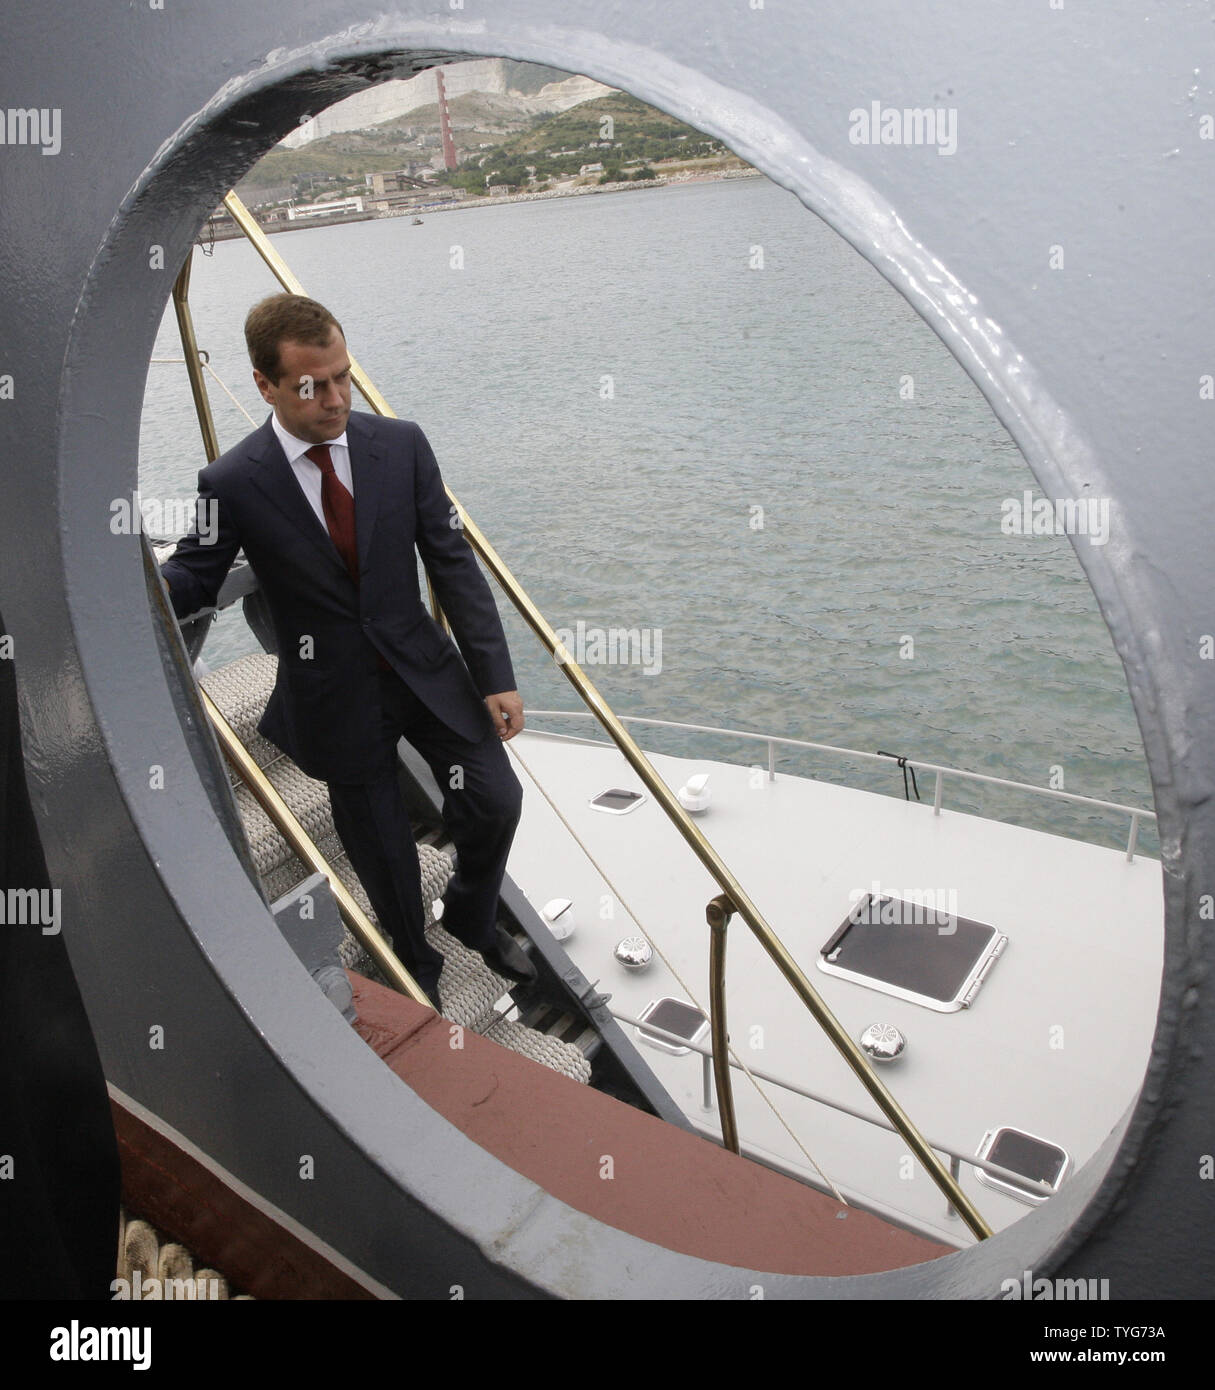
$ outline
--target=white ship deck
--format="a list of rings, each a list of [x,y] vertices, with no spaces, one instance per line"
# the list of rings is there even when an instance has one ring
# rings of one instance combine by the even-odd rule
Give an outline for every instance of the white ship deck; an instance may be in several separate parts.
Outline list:
[[[944,809],[780,774],[773,782],[735,764],[654,755],[652,762],[674,791],[696,772],[711,771],[712,803],[697,823],[854,1039],[872,1022],[893,1023],[908,1039],[904,1057],[880,1070],[883,1079],[928,1140],[970,1156],[989,1129],[1011,1125],[1064,1147],[1077,1167],[1093,1155],[1141,1086],[1154,1029],[1162,967],[1162,888],[1159,862]],[[709,1011],[707,903],[719,890],[651,798],[625,815],[603,814],[587,802],[608,787],[645,789],[617,749],[528,730],[511,743],[628,901],[645,935],[671,961],[705,1012]],[[875,880],[884,892],[954,890],[958,915],[990,924],[1010,939],[969,1008],[946,1014],[822,972],[818,951]],[[628,972],[612,957],[615,944],[637,928],[522,769],[525,804],[508,871],[538,910],[555,897],[572,899],[577,927],[564,946],[586,976],[612,996],[612,1011],[635,1018],[658,996],[688,997],[658,955],[645,972]],[[729,931],[727,998],[731,1043],[747,1064],[870,1115],[879,1111],[738,917]],[[897,1135],[768,1083],[764,1088],[815,1161],[847,1197],[944,1241],[965,1245],[972,1238]],[[821,1180],[744,1074],[733,1072],[743,1152],[813,1182]],[[639,1049],[695,1126],[720,1139],[717,1111],[703,1108],[702,1059],[694,1053],[675,1057],[642,1042]],[[1032,1208],[977,1181],[973,1167],[963,1165],[961,1183],[993,1229],[1007,1226]]]

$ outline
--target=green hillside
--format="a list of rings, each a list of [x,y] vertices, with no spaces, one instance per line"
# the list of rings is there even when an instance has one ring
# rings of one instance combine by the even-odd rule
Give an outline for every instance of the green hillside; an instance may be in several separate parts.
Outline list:
[[[517,92],[523,95],[534,95],[546,85],[563,81],[572,75],[560,69],[518,60],[505,60],[505,71],[508,90]]]
[[[539,119],[525,112],[510,96],[470,92],[448,102],[459,166],[452,174],[439,173],[438,180],[482,193],[487,182],[529,185],[529,167],[534,169],[536,185],[556,177],[577,175],[584,164],[603,163],[609,177],[632,173],[656,160],[675,158],[689,159],[726,152],[717,141],[623,93],[614,93]],[[435,102],[372,128],[327,136],[297,150],[276,149],[269,152],[237,186],[242,197],[255,204],[267,190],[293,189],[297,196],[320,197],[362,185],[367,174],[398,169],[430,158],[437,152],[438,108]]]
[[[440,176],[441,180],[479,193],[487,182],[526,187],[542,186],[551,179],[578,175],[584,165],[603,163],[602,181],[653,176],[648,166],[655,161],[674,158],[691,159],[729,151],[697,130],[623,93],[614,93],[532,122],[524,131],[496,142],[492,149],[471,154],[454,173]]]
[[[298,150],[273,150],[259,161],[237,187],[243,197],[267,188],[302,183],[307,187],[312,176],[318,190],[326,181],[337,180],[344,182],[362,180],[364,174],[394,170],[401,166],[402,158],[400,152],[374,151],[363,148],[356,151],[344,146],[347,137],[343,135],[320,140]]]
[[[293,185],[305,192],[331,191],[338,186],[363,181],[364,174],[391,171],[437,153],[437,145],[423,148],[416,135],[439,136],[438,103],[431,103],[373,127],[331,135],[294,150],[276,148],[263,157],[240,184],[242,196],[255,198],[261,190]],[[533,124],[536,117],[523,111],[510,97],[476,92],[449,99],[449,111],[458,158],[481,153],[480,144],[495,144]]]
[[[704,134],[624,93],[613,93],[541,119],[524,132],[502,142],[493,153],[496,161],[531,163],[560,161],[560,150],[594,151],[596,158],[626,161],[672,157],[683,153],[704,152],[709,144],[722,148]],[[601,143],[609,129],[613,148],[605,149]]]

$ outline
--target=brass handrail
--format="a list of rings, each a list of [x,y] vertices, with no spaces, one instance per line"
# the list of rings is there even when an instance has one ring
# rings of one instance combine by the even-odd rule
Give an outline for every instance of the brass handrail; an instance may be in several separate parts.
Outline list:
[[[209,694],[200,686],[200,695],[224,755],[283,836],[294,853],[311,870],[327,876],[342,918],[352,933],[379,967],[393,988],[427,1007],[432,1007],[430,1000],[387,944],[321,853],[293,812],[251,756]]]
[[[219,455],[219,445],[205,381],[202,374],[200,358],[189,301],[189,289],[193,254],[191,249],[174,283],[172,298],[197,417],[202,432],[204,449],[208,462],[213,462]]]
[[[866,1056],[835,1017],[766,920],[626,730],[474,522],[448,488],[447,493],[470,544],[532,630],[550,652],[582,700],[594,714],[677,829],[874,1100],[911,1148],[912,1152],[978,1239],[990,1237],[991,1229],[868,1062]],[[237,195],[229,191],[224,200],[225,207],[284,288],[299,295],[306,292]],[[352,357],[352,380],[373,410],[382,415],[395,415]]]
[[[730,1057],[729,1066],[755,1080],[767,1082],[788,1092],[890,1133],[897,1133],[884,1117],[877,1116],[848,1105],[830,1096],[816,1092],[760,1067],[745,1066],[736,1054]],[[1028,1178],[1023,1174],[979,1158],[974,1152],[962,1152],[940,1141],[933,1141],[933,1147],[950,1158],[951,1170],[964,1164],[1047,1197],[1055,1195],[1056,1189],[1044,1180]],[[714,1051],[712,1043],[706,1045],[682,1034],[660,1028],[650,1019],[643,1019],[613,1008],[609,1011],[618,1023],[635,1028],[700,1056],[703,1062],[712,1063]]]
[[[737,1154],[741,1153],[733,1096],[729,1062],[729,1042],[726,1016],[725,979],[727,928],[734,909],[725,895],[718,895],[706,907],[706,918],[711,930],[710,973],[710,1002],[712,1039],[712,1060],[724,1146]]]
[[[431,1001],[395,955],[320,852],[313,840],[249,753],[205,689],[199,686],[200,697],[223,753],[299,859],[315,872],[326,875],[343,921],[381,970],[392,988],[431,1008]],[[214,461],[220,453],[188,297],[192,256],[187,258],[175,282],[172,295],[187,370],[208,461]]]

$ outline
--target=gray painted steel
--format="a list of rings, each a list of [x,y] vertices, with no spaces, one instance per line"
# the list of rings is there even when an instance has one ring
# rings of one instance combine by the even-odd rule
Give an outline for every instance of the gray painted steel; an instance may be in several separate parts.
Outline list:
[[[1215,1184],[1198,1177],[1215,1125],[1210,924],[1199,919],[1200,898],[1215,891],[1215,664],[1199,658],[1199,637],[1213,628],[1211,431],[1215,402],[1200,400],[1200,376],[1212,371],[1211,229],[1215,224],[1212,58],[1211,7],[1195,3],[1010,4],[1008,0],[872,1],[801,6],[671,0],[661,7],[599,0],[467,0],[461,9],[395,0],[275,0],[97,7],[74,0],[9,17],[0,65],[10,143],[0,148],[0,297],[4,326],[1,414],[0,592],[18,655],[31,787],[54,880],[63,888],[65,933],[112,1079],[384,1283],[404,1294],[522,1295],[740,1297],[761,1277],[768,1296],[990,1296],[1023,1270],[1108,1277],[1113,1296],[1210,1293]],[[1112,498],[1110,543],[1077,548],[1125,666],[1152,772],[1165,866],[1167,951],[1159,1032],[1144,1094],[1120,1135],[1049,1204],[982,1248],[927,1267],[853,1282],[775,1278],[662,1253],[568,1209],[488,1157],[399,1086],[314,988],[278,932],[216,814],[215,764],[195,705],[158,644],[136,541],[108,533],[109,502],[132,492],[144,369],[174,273],[219,195],[301,117],[390,74],[455,53],[535,59],[618,85],[725,140],[828,220],[910,299],[966,367],[1019,443],[1047,496]],[[872,104],[957,109],[956,149],[851,143],[851,113]],[[21,143],[13,109],[46,109],[45,148]],[[153,1024],[167,1029],[163,1051],[147,1046]],[[315,1178],[300,1180],[301,1154],[314,1157]],[[296,1070],[322,1046],[325,1065]]]
[[[326,876],[318,872],[301,880],[295,887],[272,904],[272,911],[280,930],[317,985],[348,1022],[354,1023],[357,1017],[353,1002],[353,989],[342,965],[339,950],[343,934],[343,924],[337,902]]]

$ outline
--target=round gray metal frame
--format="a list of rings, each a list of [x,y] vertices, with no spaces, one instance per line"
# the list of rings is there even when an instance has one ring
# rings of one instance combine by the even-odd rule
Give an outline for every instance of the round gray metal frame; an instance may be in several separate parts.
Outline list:
[[[1200,1177],[1215,1115],[1208,1068],[1215,1030],[1210,979],[1215,747],[1215,667],[1199,646],[1215,612],[1211,552],[1211,356],[1210,229],[1215,223],[1211,87],[1209,10],[1183,3],[1026,6],[987,0],[941,0],[931,11],[896,0],[809,7],[674,0],[660,7],[573,0],[466,0],[447,9],[409,0],[213,0],[206,6],[95,8],[73,1],[22,9],[0,56],[6,101],[0,285],[6,331],[0,591],[16,645],[31,784],[73,959],[111,1078],[381,1283],[401,1295],[431,1296],[442,1271],[485,1296],[742,1297],[759,1281],[769,1297],[992,1297],[1024,1271],[1108,1278],[1113,1296],[1197,1296],[1214,1288],[1215,1243],[1193,1238],[1211,1223],[1215,1184]],[[988,1242],[936,1263],[860,1279],[812,1280],[718,1266],[658,1249],[561,1204],[486,1154],[399,1085],[305,979],[276,932],[247,932],[264,907],[241,861],[218,767],[170,621],[130,539],[109,534],[110,501],[134,490],[143,377],[174,273],[221,194],[299,120],[372,83],[451,57],[497,55],[543,62],[619,86],[723,140],[821,215],[910,300],[982,389],[1049,497],[1110,499],[1110,543],[1076,547],[1126,670],[1153,780],[1166,876],[1166,957],[1157,1037],[1141,1099],[1103,1149],[1051,1202]],[[941,110],[935,143],[905,113]],[[299,1181],[302,1154],[313,1155],[315,1179]],[[146,1045],[155,1024],[166,1029],[163,1050]]]

